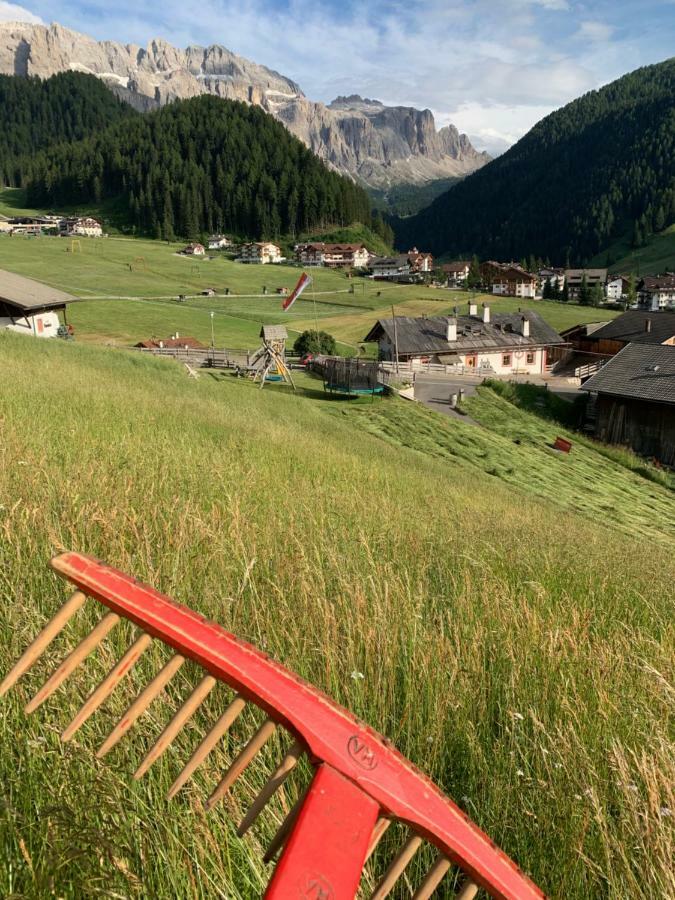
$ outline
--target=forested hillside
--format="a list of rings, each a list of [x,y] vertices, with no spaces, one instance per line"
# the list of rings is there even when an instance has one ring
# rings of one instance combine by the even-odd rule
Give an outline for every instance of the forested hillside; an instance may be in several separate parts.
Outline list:
[[[325,226],[371,221],[370,202],[366,192],[348,179],[331,171],[281,124],[259,108],[210,96],[176,102],[153,113],[126,119],[82,141],[48,149],[23,168],[29,203],[39,207],[105,200],[122,196],[127,200],[131,223],[143,232],[169,239],[175,235],[194,236],[201,232],[224,229],[243,236],[261,239],[294,234]]]
[[[37,151],[61,142],[79,140],[104,129],[118,121],[131,119],[139,115],[132,108],[114,96],[106,86],[95,76],[72,72],[56,75],[46,80],[0,75],[0,184],[16,186],[20,184],[31,155]]]
[[[397,238],[400,248],[414,243],[439,255],[477,253],[483,257],[510,259],[534,254],[558,263],[587,261],[618,237],[627,234],[637,247],[654,231],[659,231],[675,219],[675,59],[634,72],[571,103],[542,120],[510,150],[449,191],[415,217],[397,223]]]

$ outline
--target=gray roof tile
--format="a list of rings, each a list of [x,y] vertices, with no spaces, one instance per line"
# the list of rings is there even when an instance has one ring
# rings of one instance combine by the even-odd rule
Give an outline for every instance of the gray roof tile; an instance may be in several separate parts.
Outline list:
[[[675,347],[667,345],[657,346],[648,344],[630,343],[605,364],[602,369],[581,386],[584,391],[664,403],[675,404]]]

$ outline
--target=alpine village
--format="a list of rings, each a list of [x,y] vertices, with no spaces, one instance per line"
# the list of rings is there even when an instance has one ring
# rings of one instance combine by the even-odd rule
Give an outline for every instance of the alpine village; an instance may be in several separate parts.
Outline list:
[[[197,10],[117,9],[77,2],[56,7],[65,24],[43,22],[46,8],[0,3],[0,769],[0,895],[9,898],[446,898],[668,900],[675,899],[675,613],[675,61],[663,50],[675,34],[675,11],[664,1],[643,17],[636,4],[523,3],[434,5],[313,8],[272,0],[231,9],[227,0]]]

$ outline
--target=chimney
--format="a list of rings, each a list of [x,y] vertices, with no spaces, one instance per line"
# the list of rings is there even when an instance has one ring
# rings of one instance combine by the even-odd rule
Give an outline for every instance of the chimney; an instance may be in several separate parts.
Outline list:
[[[646,319],[645,322],[645,332],[650,333],[652,329],[652,324],[651,319]]]
[[[488,305],[484,304],[483,305],[483,321],[486,325],[490,323],[490,309]]]
[[[522,329],[522,334],[525,338],[530,336],[530,324],[529,320],[524,316],[521,317]]]
[[[469,310],[469,316],[477,316],[478,312],[478,308],[476,303],[474,302],[469,302],[468,306]]]
[[[457,341],[457,320],[454,318],[448,318],[447,323],[446,336],[446,340],[450,343]]]

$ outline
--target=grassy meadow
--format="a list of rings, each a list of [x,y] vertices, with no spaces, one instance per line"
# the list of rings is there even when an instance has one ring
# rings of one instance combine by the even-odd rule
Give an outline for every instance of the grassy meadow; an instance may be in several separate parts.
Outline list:
[[[0,569],[0,671],[4,673],[68,593],[45,564],[51,555],[70,548],[100,557],[188,604],[295,669],[391,738],[400,750],[430,774],[552,897],[652,900],[675,896],[672,713],[674,530],[670,482],[629,459],[578,440],[568,459],[543,446],[564,428],[550,418],[556,411],[486,387],[467,403],[478,427],[447,419],[397,399],[346,401],[326,399],[305,376],[296,394],[205,371],[195,383],[173,362],[78,343],[40,342],[0,333]],[[291,780],[244,841],[233,836],[237,821],[283,751],[274,741],[220,806],[207,816],[199,805],[261,717],[250,709],[177,800],[165,801],[167,786],[230,697],[220,685],[167,753],[138,784],[130,773],[200,674],[188,663],[132,731],[101,764],[92,754],[133,695],[121,688],[67,746],[57,738],[88,692],[130,643],[130,629],[119,625],[101,647],[38,712],[26,720],[21,707],[100,613],[93,602],[0,704],[0,775],[4,789],[0,809],[0,895],[10,897],[259,897],[269,874],[259,857],[299,788]],[[401,837],[393,829],[367,868],[367,885],[384,871]],[[154,646],[129,678],[136,691],[157,671],[166,653]],[[398,896],[407,896],[431,857],[425,852],[410,866]]]
[[[596,256],[592,263],[599,266],[605,266],[609,263],[612,271],[622,273],[633,273],[637,276],[648,274],[658,274],[668,271],[672,271],[675,267],[675,223],[661,232],[649,236],[644,246],[639,248],[631,247],[630,235],[625,236],[612,244],[604,251]]]
[[[257,346],[260,324],[286,323],[290,336],[317,325],[335,336],[344,354],[357,353],[359,343],[379,316],[389,316],[393,305],[397,315],[440,315],[466,305],[468,293],[415,285],[392,285],[325,269],[312,270],[314,295],[307,291],[288,312],[283,312],[277,287],[293,288],[301,271],[297,266],[243,266],[218,253],[209,254],[215,258],[187,258],[176,254],[185,244],[116,237],[80,240],[82,252],[70,253],[70,241],[54,237],[29,238],[0,235],[0,267],[43,281],[73,294],[80,299],[68,306],[68,320],[73,324],[78,340],[124,344],[178,332],[211,343],[211,310],[216,346],[251,350]],[[524,300],[478,295],[477,301],[489,301],[495,310],[535,309],[559,330],[581,322],[609,320],[617,312],[539,300]],[[211,288],[222,296],[200,297],[202,291]],[[191,297],[186,303],[175,302],[179,294]]]

